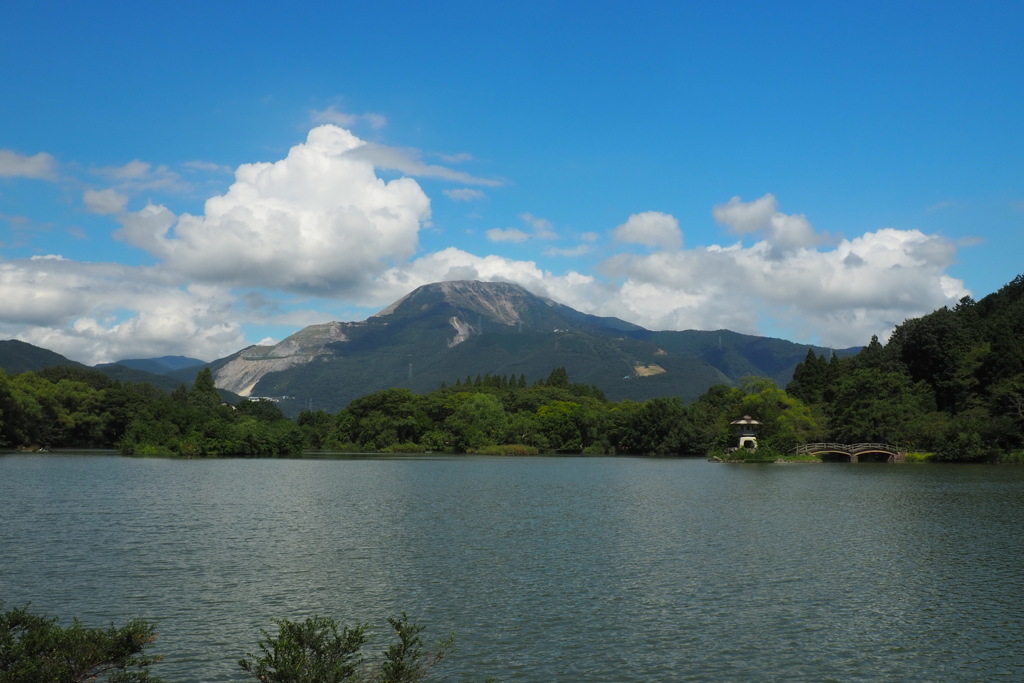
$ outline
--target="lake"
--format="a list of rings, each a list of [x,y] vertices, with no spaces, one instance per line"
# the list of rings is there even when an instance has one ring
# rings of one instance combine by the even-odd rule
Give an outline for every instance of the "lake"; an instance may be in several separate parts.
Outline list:
[[[449,457],[235,460],[132,459],[99,454],[0,455],[0,597],[8,608],[31,601],[33,611],[101,627],[136,617],[156,622],[159,638],[151,650],[167,658],[153,670],[170,681],[242,681],[236,660],[257,648],[261,628],[272,628],[271,619],[328,615],[348,624],[366,620],[383,636],[387,617],[407,612],[434,642],[454,631],[457,648],[433,680],[613,682],[640,681],[970,681],[1024,680],[1024,467],[866,464],[726,465],[691,459],[533,457]]]

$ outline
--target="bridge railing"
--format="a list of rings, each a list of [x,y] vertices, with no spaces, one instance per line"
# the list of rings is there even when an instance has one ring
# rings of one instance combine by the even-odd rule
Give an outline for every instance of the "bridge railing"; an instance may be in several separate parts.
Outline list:
[[[800,445],[795,450],[795,454],[808,454],[829,452],[834,453],[842,453],[848,455],[855,455],[866,452],[882,452],[889,453],[894,455],[898,453],[897,447],[884,443],[870,442],[851,444],[846,444],[834,442],[817,442]]]
[[[833,442],[818,442],[801,445],[797,447],[796,454],[807,454],[821,452],[837,452],[850,454],[849,447],[845,444]]]
[[[864,452],[884,452],[892,454],[896,454],[898,451],[896,447],[885,443],[859,443],[850,445],[850,452],[853,454],[858,454]]]

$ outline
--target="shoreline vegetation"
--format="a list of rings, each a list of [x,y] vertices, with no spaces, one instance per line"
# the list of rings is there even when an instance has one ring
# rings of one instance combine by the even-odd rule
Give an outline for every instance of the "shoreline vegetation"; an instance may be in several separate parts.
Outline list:
[[[9,376],[0,370],[0,448],[48,449],[114,447],[123,455],[199,457],[235,456],[266,457],[296,455],[308,449],[392,453],[454,453],[508,455],[551,453],[594,455],[691,455],[760,462],[803,462],[793,454],[801,443],[891,443],[912,462],[969,462],[1024,463],[1024,333],[1024,275],[978,302],[966,297],[952,309],[944,308],[898,326],[885,346],[876,337],[856,355],[827,357],[810,350],[784,389],[765,378],[749,377],[735,386],[715,385],[690,404],[677,397],[610,401],[597,386],[573,383],[562,366],[530,384],[524,375],[476,375],[419,395],[406,388],[392,388],[359,397],[336,413],[305,410],[292,420],[271,400],[244,400],[232,406],[222,402],[209,367],[200,371],[190,389],[183,385],[169,394],[147,383],[121,383],[92,368],[56,367]],[[737,441],[730,423],[747,414],[760,422],[756,452],[723,457]]]

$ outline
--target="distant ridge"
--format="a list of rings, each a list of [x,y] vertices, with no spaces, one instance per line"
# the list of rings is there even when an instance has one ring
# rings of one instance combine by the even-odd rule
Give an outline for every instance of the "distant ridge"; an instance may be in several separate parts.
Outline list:
[[[120,360],[113,363],[98,364],[96,368],[100,369],[114,365],[118,365],[159,375],[164,375],[179,371],[187,368],[205,366],[205,362],[198,359],[181,356],[164,356],[159,358],[143,359],[130,359]]]
[[[69,359],[58,353],[17,340],[0,341],[0,367],[9,375],[15,375],[25,372],[37,372],[53,367],[66,367],[89,368],[90,366]],[[142,369],[129,367],[121,364],[103,364],[94,368],[116,381],[139,383],[145,382],[170,392],[183,382],[190,383],[192,378],[173,378],[160,373],[152,373]]]

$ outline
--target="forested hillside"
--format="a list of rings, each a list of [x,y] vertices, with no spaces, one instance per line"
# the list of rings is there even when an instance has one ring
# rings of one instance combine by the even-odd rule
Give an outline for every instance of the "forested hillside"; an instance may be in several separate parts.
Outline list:
[[[836,441],[885,441],[917,450],[934,452],[939,460],[981,460],[1024,447],[1024,347],[1019,340],[1024,332],[1024,276],[1018,276],[1013,282],[977,302],[965,297],[954,309],[943,308],[920,318],[908,320],[897,328],[886,346],[875,339],[857,355],[846,359],[820,357],[811,352],[795,372],[787,393],[810,406],[824,433]]]

